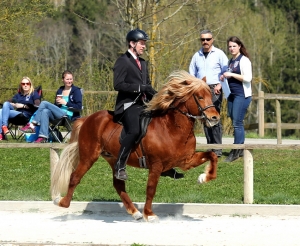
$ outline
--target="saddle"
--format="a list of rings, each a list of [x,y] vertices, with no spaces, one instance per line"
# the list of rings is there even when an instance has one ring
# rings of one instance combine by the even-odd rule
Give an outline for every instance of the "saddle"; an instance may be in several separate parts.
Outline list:
[[[147,130],[147,128],[152,119],[152,115],[151,112],[143,112],[140,116],[140,133],[138,138],[136,139],[135,144],[138,144],[146,134]],[[120,144],[124,138],[126,134],[126,133],[123,127],[120,136]]]

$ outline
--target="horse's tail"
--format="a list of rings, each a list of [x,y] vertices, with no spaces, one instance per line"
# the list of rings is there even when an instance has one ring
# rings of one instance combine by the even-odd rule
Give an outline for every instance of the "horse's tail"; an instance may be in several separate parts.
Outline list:
[[[80,118],[74,121],[76,122],[73,123],[71,135],[69,142],[70,143],[72,143],[76,141],[77,143],[78,139],[79,132],[80,130],[82,125],[86,119],[88,117],[82,117],[84,118]]]
[[[61,194],[65,193],[67,192],[71,174],[76,168],[79,162],[78,136],[80,129],[86,118],[80,118],[74,122],[71,135],[70,142],[63,150],[60,156],[58,163],[54,167],[51,174],[51,195],[53,200],[60,200]]]

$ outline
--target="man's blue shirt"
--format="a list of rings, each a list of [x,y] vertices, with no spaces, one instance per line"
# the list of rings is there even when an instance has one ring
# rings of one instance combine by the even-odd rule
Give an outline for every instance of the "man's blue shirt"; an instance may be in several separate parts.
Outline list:
[[[198,78],[203,79],[205,76],[207,84],[217,84],[221,82],[220,80],[220,76],[226,71],[227,71],[228,65],[228,59],[224,52],[222,50],[212,46],[212,50],[209,53],[206,58],[204,54],[203,53],[203,48],[202,48],[197,52],[196,52],[192,58],[189,68],[189,73],[193,75]]]

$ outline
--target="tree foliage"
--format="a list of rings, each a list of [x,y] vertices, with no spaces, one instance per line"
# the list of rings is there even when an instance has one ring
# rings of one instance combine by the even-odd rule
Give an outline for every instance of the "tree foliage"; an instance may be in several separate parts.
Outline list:
[[[11,74],[26,67],[27,69],[30,65],[32,55],[31,52],[37,48],[39,43],[34,40],[35,31],[32,24],[41,20],[45,15],[46,11],[51,11],[51,5],[45,0],[2,0],[0,3],[0,55],[1,62],[0,71],[0,76],[5,85]],[[8,80],[7,84],[10,84]]]

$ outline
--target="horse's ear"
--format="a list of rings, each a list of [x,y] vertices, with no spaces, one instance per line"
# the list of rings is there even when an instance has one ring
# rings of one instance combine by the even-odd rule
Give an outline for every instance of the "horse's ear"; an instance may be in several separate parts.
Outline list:
[[[205,83],[206,81],[206,77],[205,75],[202,79]]]
[[[186,85],[189,85],[193,82],[190,80],[186,80],[184,81]]]

